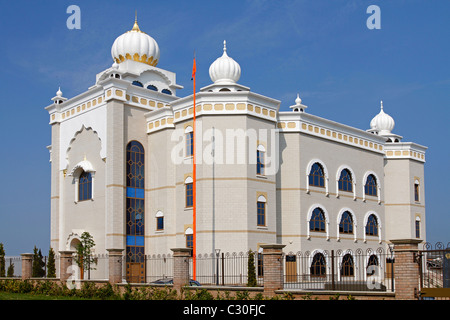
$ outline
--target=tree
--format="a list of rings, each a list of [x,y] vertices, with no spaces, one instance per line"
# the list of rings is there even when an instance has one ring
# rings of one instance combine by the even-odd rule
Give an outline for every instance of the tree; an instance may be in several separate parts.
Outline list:
[[[45,268],[44,270],[45,265],[42,254],[40,248],[39,251],[35,245],[34,250],[34,252],[32,266],[32,277],[44,277],[45,275]]]
[[[250,250],[249,249],[248,256],[248,275],[247,286],[250,287],[256,287],[257,285],[256,275],[255,268],[254,252]]]
[[[3,243],[0,243],[0,277],[5,277],[5,253],[3,245]]]
[[[55,258],[55,254],[53,248],[50,248],[48,256],[47,271],[47,278],[56,278]]]
[[[90,270],[94,270],[97,269],[92,266],[96,264],[96,260],[92,256],[92,249],[95,245],[92,235],[87,232],[83,232],[81,236],[81,240],[76,249],[76,256],[75,261],[82,271],[88,270],[88,280],[90,277]]]
[[[7,277],[14,277],[14,265],[15,264],[11,263],[7,270]]]

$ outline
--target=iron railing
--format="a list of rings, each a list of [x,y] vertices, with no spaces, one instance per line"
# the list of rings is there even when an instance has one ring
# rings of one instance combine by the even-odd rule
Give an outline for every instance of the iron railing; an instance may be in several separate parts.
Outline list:
[[[393,270],[394,258],[393,253],[389,250],[386,252],[382,247],[375,250],[370,249],[364,250],[360,249],[352,250],[311,251],[293,253],[291,252],[283,255],[284,269],[284,289],[318,290],[359,291],[393,291],[394,287],[394,275]]]

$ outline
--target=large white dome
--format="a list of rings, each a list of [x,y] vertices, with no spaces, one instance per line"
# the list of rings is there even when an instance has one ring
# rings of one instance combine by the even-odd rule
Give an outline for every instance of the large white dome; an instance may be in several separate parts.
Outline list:
[[[393,129],[395,125],[395,123],[392,117],[384,112],[383,107],[383,103],[381,100],[381,109],[379,114],[378,114],[371,120],[370,125],[371,129],[377,131],[379,135],[383,135],[390,134]]]
[[[235,84],[239,80],[241,73],[241,69],[239,64],[233,59],[227,55],[226,50],[226,41],[224,41],[223,55],[215,60],[211,65],[209,69],[209,74],[212,81],[216,84]]]
[[[116,38],[111,49],[111,55],[115,62],[119,64],[127,60],[132,60],[154,66],[156,66],[159,60],[160,52],[157,42],[150,36],[140,30],[136,20],[131,31],[129,31]]]

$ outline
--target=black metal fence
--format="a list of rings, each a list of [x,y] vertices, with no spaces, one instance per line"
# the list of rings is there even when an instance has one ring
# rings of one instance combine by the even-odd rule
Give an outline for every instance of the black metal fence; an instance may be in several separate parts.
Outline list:
[[[394,291],[394,256],[392,251],[379,248],[375,250],[324,250],[283,253],[282,260],[284,273],[282,274],[285,289],[322,290],[353,291]],[[196,259],[196,280],[203,285],[236,286],[247,286],[253,278],[256,282],[255,286],[263,286],[264,266],[263,254],[259,252],[243,252],[235,253],[224,252],[208,254],[197,254]],[[144,260],[145,278],[144,283],[151,283],[163,279],[170,281],[173,277],[173,257],[170,253],[169,254],[146,255]],[[443,257],[436,252],[428,252],[423,254],[425,261],[422,279],[423,285],[442,285],[444,281],[442,275],[439,257]],[[102,280],[108,280],[108,254],[95,255],[90,270],[84,270],[81,279]],[[9,257],[6,261],[7,266],[12,263],[15,265],[14,276],[21,276],[21,257]],[[123,279],[126,280],[126,256],[123,256]],[[193,275],[193,256],[189,261],[191,280]],[[59,275],[59,256],[55,260],[57,276]]]
[[[423,250],[419,251],[418,259],[420,274],[420,288],[450,288],[450,243],[448,243],[446,247],[442,242],[437,242],[434,247],[429,243],[425,243],[423,246]]]
[[[381,248],[374,250],[370,249],[364,250],[360,249],[354,250],[332,250],[311,251],[292,253],[288,253],[284,255],[284,289],[318,290],[359,291],[393,291],[394,285],[394,275],[393,271],[394,257],[392,251]]]
[[[257,286],[263,286],[263,261],[261,253],[249,251],[249,252],[230,253],[228,252],[224,253],[200,254],[196,255],[196,280],[202,284],[207,285],[234,286],[247,286],[250,282]],[[190,275],[193,275],[194,258],[190,258]]]

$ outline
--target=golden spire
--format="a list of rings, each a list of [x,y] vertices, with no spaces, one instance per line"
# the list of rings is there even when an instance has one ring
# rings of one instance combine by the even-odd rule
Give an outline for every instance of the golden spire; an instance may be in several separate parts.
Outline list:
[[[136,31],[140,32],[140,31],[137,21],[137,9],[135,12],[135,20],[134,25],[131,31]]]

